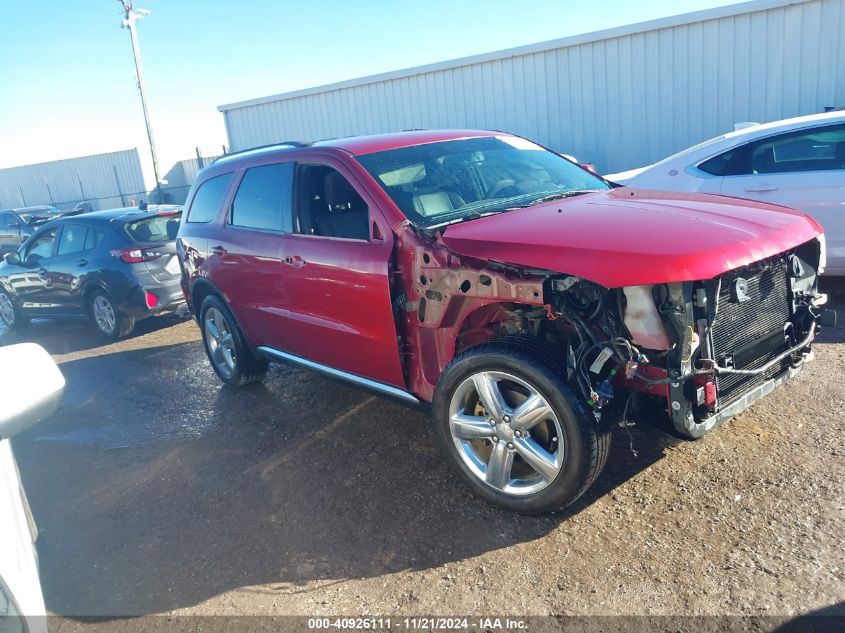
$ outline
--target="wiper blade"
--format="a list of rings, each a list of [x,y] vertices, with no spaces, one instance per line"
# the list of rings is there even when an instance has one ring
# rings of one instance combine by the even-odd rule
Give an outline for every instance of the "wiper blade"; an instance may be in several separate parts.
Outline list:
[[[594,192],[599,191],[598,189],[590,189],[588,190],[571,190],[549,194],[542,196],[524,204],[508,207],[508,210],[521,209],[556,200],[563,199]]]
[[[439,228],[459,223],[478,219],[492,215],[495,215],[509,210],[511,209],[496,209],[498,210],[482,213],[478,211],[473,211],[447,221],[432,225],[424,228],[430,230],[435,230]]]

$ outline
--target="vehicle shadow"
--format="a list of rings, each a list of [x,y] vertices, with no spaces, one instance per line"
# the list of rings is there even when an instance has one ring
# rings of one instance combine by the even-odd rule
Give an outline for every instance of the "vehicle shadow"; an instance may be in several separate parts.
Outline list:
[[[838,317],[836,326],[824,326],[817,340],[818,344],[835,343],[841,343],[845,342],[845,277],[822,277],[819,284],[820,291],[828,294],[828,302],[827,307],[836,310]]]
[[[347,579],[379,576],[402,570],[428,569],[541,537],[662,457],[664,445],[675,441],[649,425],[617,431],[608,467],[589,493],[562,516],[526,517],[502,512],[469,495],[438,454],[427,416],[310,373],[274,365],[264,383],[236,391],[219,385],[196,342],[68,361],[62,367],[68,385],[62,406],[55,416],[14,439],[22,477],[41,533],[38,544],[42,581],[48,610],[61,615],[114,617],[158,613],[193,605],[242,586],[284,599],[307,590],[307,581],[342,582]]]
[[[27,342],[37,343],[43,347],[52,355],[61,355],[85,351],[101,347],[111,342],[97,330],[94,324],[87,319],[67,320],[34,319],[25,327],[9,331],[0,323],[0,343],[6,345]],[[172,326],[189,318],[187,313],[169,313],[159,316],[146,318],[137,322],[131,334],[122,340],[131,340]]]

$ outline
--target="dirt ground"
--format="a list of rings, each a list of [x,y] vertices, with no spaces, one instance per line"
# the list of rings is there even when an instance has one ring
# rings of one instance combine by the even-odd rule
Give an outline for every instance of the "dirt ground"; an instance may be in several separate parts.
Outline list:
[[[44,345],[58,362],[68,382],[58,414],[13,440],[21,472],[38,525],[41,575],[48,610],[78,627],[77,616],[163,614],[296,615],[425,614],[620,614],[795,615],[835,605],[842,612],[845,597],[845,327],[828,328],[816,348],[816,358],[797,379],[700,441],[680,442],[647,422],[616,431],[608,468],[587,496],[562,516],[532,518],[503,513],[470,496],[441,460],[426,416],[308,372],[274,365],[265,382],[239,391],[223,387],[207,365],[194,321],[167,317],[143,321],[132,339],[104,346],[89,324],[37,322],[20,333],[3,334],[6,343],[29,339]],[[839,284],[834,299],[845,322],[845,284]]]

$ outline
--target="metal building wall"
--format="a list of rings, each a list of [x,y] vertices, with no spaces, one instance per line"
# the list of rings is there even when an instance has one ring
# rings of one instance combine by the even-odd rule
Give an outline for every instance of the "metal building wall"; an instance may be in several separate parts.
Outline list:
[[[211,164],[218,156],[195,158],[187,159],[176,162],[164,176],[167,184],[162,186],[162,190],[165,195],[165,201],[169,203],[180,204],[184,203],[191,186],[197,174],[202,168]]]
[[[117,208],[128,205],[131,199],[146,199],[146,187],[137,148],[121,151],[9,168],[0,169],[0,208],[11,208],[47,204],[63,209],[69,208],[82,201],[90,201],[95,209]]]
[[[606,173],[648,164],[693,144],[733,129],[734,122],[768,121],[822,111],[827,106],[845,106],[845,0],[760,0],[488,54],[222,106],[231,149],[235,150],[285,140],[309,140],[419,128],[482,128],[508,130],[591,162]]]

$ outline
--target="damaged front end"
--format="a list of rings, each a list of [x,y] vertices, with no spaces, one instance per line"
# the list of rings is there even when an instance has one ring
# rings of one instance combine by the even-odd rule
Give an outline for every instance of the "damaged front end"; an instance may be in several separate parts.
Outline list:
[[[548,290],[557,316],[575,326],[578,335],[569,346],[569,372],[598,417],[618,392],[647,394],[664,400],[667,411],[678,433],[695,439],[730,418],[799,372],[804,362],[811,357],[811,346],[820,325],[832,322],[836,314],[823,308],[826,297],[817,290],[818,273],[823,261],[823,243],[816,238],[792,250],[725,273],[713,279],[606,290],[572,276],[549,280]]]
[[[835,313],[823,307],[826,297],[818,292],[818,276],[824,265],[823,235],[784,252],[728,271],[709,279],[608,288],[583,277],[456,255],[438,239],[426,240],[408,227],[400,234],[395,280],[396,315],[410,391],[429,401],[441,373],[459,352],[497,337],[517,335],[539,339],[599,420],[628,412],[630,405],[650,401],[664,407],[678,432],[689,438],[700,437],[798,373],[811,354],[811,345],[820,326],[835,322]]]

